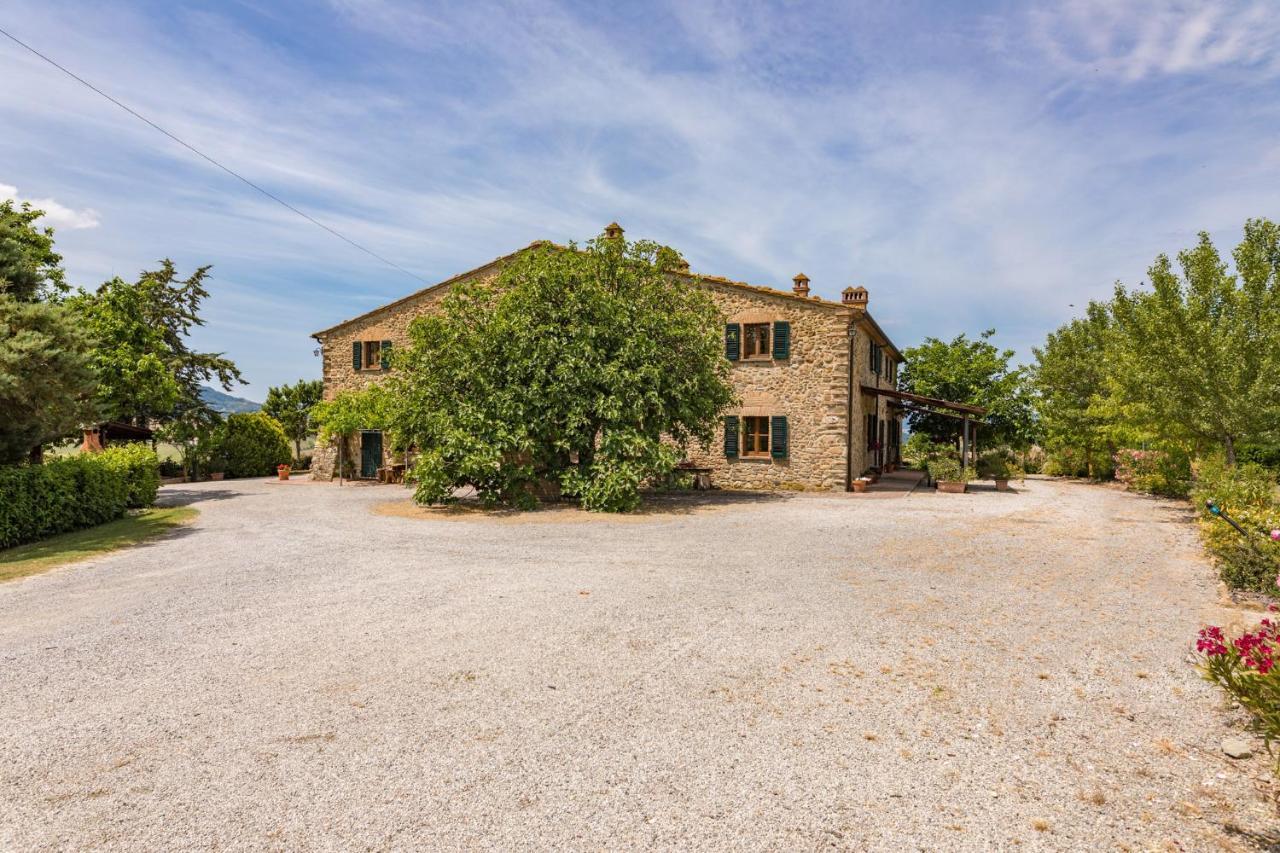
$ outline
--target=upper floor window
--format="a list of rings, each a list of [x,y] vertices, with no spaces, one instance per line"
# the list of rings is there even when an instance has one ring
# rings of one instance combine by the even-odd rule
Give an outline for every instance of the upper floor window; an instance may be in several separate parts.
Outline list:
[[[747,360],[785,360],[790,358],[791,324],[787,321],[778,321],[766,322],[754,321],[729,323],[725,327],[725,357],[732,361]]]
[[[770,346],[770,323],[753,323],[744,325],[744,348],[743,357],[747,359],[758,358],[770,358],[772,354]]]
[[[391,340],[367,340],[365,341],[354,341],[352,345],[352,365],[354,370],[384,370],[388,368],[391,349]]]

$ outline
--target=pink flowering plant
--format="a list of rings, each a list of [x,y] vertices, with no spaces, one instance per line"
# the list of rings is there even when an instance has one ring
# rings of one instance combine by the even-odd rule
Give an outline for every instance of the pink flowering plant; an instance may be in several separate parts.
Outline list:
[[[1227,637],[1219,626],[1207,626],[1200,631],[1196,645],[1200,670],[1206,679],[1219,685],[1252,716],[1250,728],[1262,737],[1269,753],[1275,755],[1271,745],[1280,739],[1280,658],[1280,624],[1267,617],[1251,630],[1233,639]],[[1280,759],[1273,770],[1280,776]]]

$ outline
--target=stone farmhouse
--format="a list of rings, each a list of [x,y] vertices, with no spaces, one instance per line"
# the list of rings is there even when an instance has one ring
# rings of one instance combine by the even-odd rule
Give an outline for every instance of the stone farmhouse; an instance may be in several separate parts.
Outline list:
[[[725,357],[732,362],[732,380],[742,405],[726,412],[711,449],[690,448],[689,465],[709,469],[714,486],[745,489],[849,490],[854,478],[899,461],[904,396],[895,390],[902,354],[868,312],[868,291],[861,287],[846,287],[839,303],[811,295],[807,276],[797,273],[790,290],[780,290],[687,271],[674,273],[708,292],[724,316]],[[413,318],[433,310],[455,282],[496,275],[503,262],[542,243],[535,244],[313,334],[322,347],[324,398],[329,399],[342,390],[357,389],[388,375],[388,352],[409,342],[408,328]],[[372,477],[393,461],[379,431],[367,430],[347,439],[348,476]],[[336,475],[337,447],[316,447],[312,475],[325,479]],[[622,236],[615,222],[606,228],[606,236]]]

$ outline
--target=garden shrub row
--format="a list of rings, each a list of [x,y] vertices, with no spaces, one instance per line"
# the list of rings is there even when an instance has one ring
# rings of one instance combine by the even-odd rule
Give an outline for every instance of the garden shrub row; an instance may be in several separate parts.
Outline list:
[[[123,516],[128,509],[149,506],[154,502],[159,484],[158,461],[155,453],[143,445],[123,445],[95,454],[80,454],[37,465],[0,466],[0,548],[10,547],[67,531],[96,525]]]
[[[1270,540],[1268,532],[1280,528],[1280,507],[1275,472],[1254,463],[1244,463],[1230,468],[1219,456],[1197,461],[1191,497],[1201,516],[1201,529],[1206,547],[1217,560],[1221,577],[1231,588],[1276,593],[1277,577],[1280,573],[1280,545]],[[1225,521],[1212,515],[1206,507],[1210,499],[1227,512],[1247,533],[1243,536]]]
[[[1147,450],[1123,449],[1116,452],[1113,457],[1115,479],[1126,486],[1129,490],[1164,496],[1185,498],[1189,495],[1192,476],[1190,456],[1184,450]]]

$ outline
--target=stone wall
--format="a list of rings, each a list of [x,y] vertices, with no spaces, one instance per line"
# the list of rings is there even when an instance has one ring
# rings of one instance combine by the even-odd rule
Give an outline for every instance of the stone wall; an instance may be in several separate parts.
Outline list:
[[[784,295],[773,295],[747,288],[710,283],[706,286],[728,323],[788,321],[791,328],[790,358],[734,361],[731,379],[742,405],[726,411],[726,415],[787,416],[789,438],[787,459],[725,457],[722,424],[717,427],[715,439],[706,451],[694,446],[689,450],[689,462],[712,469],[712,484],[723,488],[754,489],[795,488],[799,489],[836,490],[844,488],[848,393],[849,326],[854,314],[842,306],[815,300],[803,301]]]
[[[840,490],[846,486],[847,466],[846,450],[851,435],[853,452],[852,476],[860,476],[873,462],[866,446],[864,415],[877,399],[860,391],[861,384],[890,387],[887,376],[877,377],[870,371],[869,344],[871,330],[859,320],[860,313],[840,304],[710,280],[700,280],[729,323],[789,321],[791,328],[789,359],[737,360],[732,369],[732,382],[742,403],[725,414],[787,417],[789,437],[787,459],[725,457],[721,423],[709,448],[690,447],[689,462],[712,469],[712,483],[722,488]],[[353,370],[352,342],[391,340],[393,348],[409,345],[408,328],[414,318],[433,309],[446,293],[452,281],[418,293],[317,335],[322,345],[324,398],[331,399],[342,390],[357,390],[388,375],[380,369]],[[313,476],[324,480],[337,475],[336,446],[316,446],[312,463]],[[852,425],[849,421],[849,368],[851,323],[854,337],[852,348],[855,374]],[[348,439],[347,466],[359,464],[359,436]],[[474,271],[473,276],[493,275],[494,265]],[[880,417],[887,418],[887,398],[879,398]],[[393,461],[384,441],[384,465]]]
[[[317,338],[321,344],[324,399],[329,400],[342,391],[359,390],[386,377],[387,372],[380,369],[353,370],[352,343],[359,341],[392,341],[392,349],[409,345],[409,326],[415,318],[432,310],[447,293],[451,281],[417,293],[354,320],[318,334]],[[331,479],[338,474],[336,448],[333,444],[323,445],[318,443],[313,451],[312,476],[316,479]],[[360,454],[359,435],[348,439],[346,463],[359,465]],[[388,443],[383,441],[383,465],[391,464],[393,460]],[[475,271],[477,277],[493,274],[492,266]]]

